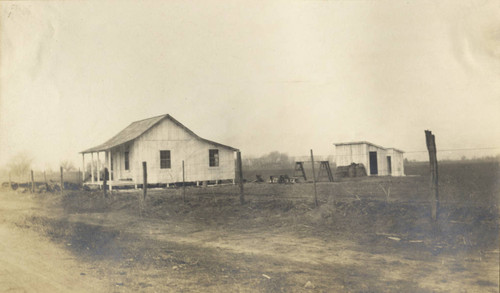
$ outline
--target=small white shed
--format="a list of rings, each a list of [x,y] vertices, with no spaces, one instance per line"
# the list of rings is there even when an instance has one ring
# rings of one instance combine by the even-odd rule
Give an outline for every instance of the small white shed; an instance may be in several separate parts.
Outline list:
[[[347,166],[353,163],[363,164],[366,170],[368,175],[377,176],[404,176],[404,164],[403,151],[395,148],[385,148],[366,141],[362,141],[358,142],[335,143],[335,156],[337,166]]]

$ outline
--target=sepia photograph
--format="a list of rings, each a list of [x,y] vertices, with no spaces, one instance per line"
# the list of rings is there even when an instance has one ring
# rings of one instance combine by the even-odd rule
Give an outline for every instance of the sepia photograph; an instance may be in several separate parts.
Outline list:
[[[0,1],[0,292],[353,292],[500,292],[500,2],[496,0],[295,0],[245,1],[239,0],[95,1]]]

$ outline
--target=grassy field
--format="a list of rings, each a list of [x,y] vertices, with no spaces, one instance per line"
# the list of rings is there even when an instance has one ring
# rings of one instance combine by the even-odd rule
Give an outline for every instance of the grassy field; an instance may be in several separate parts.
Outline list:
[[[240,205],[237,186],[229,185],[202,188],[188,187],[184,201],[182,189],[175,188],[150,190],[145,201],[141,200],[141,193],[136,191],[113,192],[107,199],[99,192],[72,191],[61,195],[46,193],[22,197],[37,202],[40,208],[32,211],[15,223],[19,228],[34,230],[62,245],[83,262],[89,263],[96,268],[93,274],[116,283],[116,292],[400,292],[498,292],[499,260],[499,187],[500,169],[498,163],[461,163],[440,163],[440,187],[441,207],[437,230],[430,220],[430,196],[427,164],[415,164],[406,167],[407,177],[375,177],[338,180],[334,182],[318,182],[317,187],[319,206],[313,204],[313,183],[284,184],[248,183],[244,185],[246,204]],[[256,170],[262,174],[282,172],[287,170]],[[5,197],[20,198],[20,194],[4,192]],[[256,174],[247,173],[248,179]]]

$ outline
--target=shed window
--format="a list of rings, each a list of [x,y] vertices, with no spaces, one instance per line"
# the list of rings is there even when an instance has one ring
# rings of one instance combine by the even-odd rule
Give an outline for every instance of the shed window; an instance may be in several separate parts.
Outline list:
[[[218,149],[213,149],[209,150],[209,166],[212,167],[218,167],[219,165],[219,154]]]
[[[163,169],[170,169],[171,167],[171,157],[170,150],[160,150],[160,168]]]
[[[129,152],[124,152],[124,166],[125,170],[129,170]]]

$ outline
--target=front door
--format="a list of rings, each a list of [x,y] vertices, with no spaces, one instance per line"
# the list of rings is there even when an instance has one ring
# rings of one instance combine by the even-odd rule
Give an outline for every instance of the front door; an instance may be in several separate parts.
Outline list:
[[[369,152],[370,168],[370,175],[378,175],[378,169],[377,156],[377,152]]]

